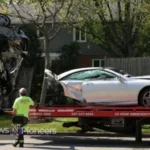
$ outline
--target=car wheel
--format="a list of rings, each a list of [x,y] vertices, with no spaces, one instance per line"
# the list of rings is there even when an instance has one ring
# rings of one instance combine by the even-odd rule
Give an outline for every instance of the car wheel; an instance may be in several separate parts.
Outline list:
[[[150,106],[150,88],[145,90],[140,94],[140,100],[139,98],[140,105],[145,106],[145,107]]]

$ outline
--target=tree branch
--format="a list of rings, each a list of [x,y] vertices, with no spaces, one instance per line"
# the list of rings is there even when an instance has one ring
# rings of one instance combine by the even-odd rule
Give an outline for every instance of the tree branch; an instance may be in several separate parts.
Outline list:
[[[122,10],[120,0],[117,1],[118,10],[119,22],[123,23],[121,22],[123,22],[122,19]]]
[[[40,7],[42,11],[43,15],[42,28],[44,28],[46,27],[44,27],[45,25],[45,24],[47,17],[45,8],[44,8],[47,1],[48,0],[45,0],[45,4],[43,1],[44,0],[38,0]]]
[[[52,22],[52,26],[50,30],[48,31],[49,33],[47,34],[51,34],[50,33],[54,28],[56,21],[56,15],[53,14],[51,10],[47,8],[47,11],[51,14]]]
[[[53,36],[50,36],[49,40],[52,41],[56,35],[60,32],[60,27],[54,32],[55,33],[51,35]]]
[[[19,16],[19,17],[21,20],[24,25],[25,23],[20,13],[17,9],[14,3],[11,1],[12,3],[12,5]]]
[[[107,37],[107,38],[111,39],[109,40],[113,42],[110,42],[119,49],[123,48],[122,47],[123,41],[121,39],[117,34],[115,23],[113,23],[113,20],[111,24],[105,17],[105,15],[103,11],[100,12],[102,13],[98,13],[98,15],[101,21],[104,28],[105,34]],[[102,2],[100,3],[99,4],[97,0],[93,0],[95,3],[95,7],[98,8],[103,8],[103,4]],[[108,2],[106,1],[105,0],[107,7],[110,7]],[[113,26],[113,30],[112,28],[111,26]],[[112,14],[111,11],[110,13]]]
[[[61,4],[59,8],[55,11],[55,15],[63,8],[65,0],[61,0]]]

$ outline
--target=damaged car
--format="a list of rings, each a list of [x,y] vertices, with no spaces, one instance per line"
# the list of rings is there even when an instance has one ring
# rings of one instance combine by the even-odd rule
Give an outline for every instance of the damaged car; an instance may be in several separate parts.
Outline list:
[[[46,73],[50,82],[49,82],[51,85],[51,82],[62,85],[61,86],[63,91],[58,91],[59,95],[61,92],[65,96],[72,99],[73,101],[77,101],[79,104],[88,105],[116,106],[119,105],[135,105],[150,106],[150,81],[148,80],[144,80],[139,78],[129,77],[107,68],[93,67],[87,67],[89,68],[84,68],[74,69],[63,73],[57,76],[47,69],[45,69],[45,73]],[[62,99],[58,99],[59,102]],[[53,86],[54,89],[58,89],[56,88]]]

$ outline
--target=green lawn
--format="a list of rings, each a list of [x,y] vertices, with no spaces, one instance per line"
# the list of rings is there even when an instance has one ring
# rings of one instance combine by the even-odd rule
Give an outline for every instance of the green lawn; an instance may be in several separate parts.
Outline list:
[[[144,125],[142,129],[142,132],[145,133],[150,133],[150,125]]]
[[[77,118],[54,118],[50,123],[46,123],[32,124],[28,124],[28,126],[26,127],[33,129],[40,129],[38,130],[43,129],[56,129],[57,132],[77,132],[75,131],[80,130],[80,128],[74,127],[66,128],[61,125],[65,122],[73,121],[77,121]]]
[[[11,124],[11,116],[7,115],[4,115],[0,116],[0,128],[2,128],[9,127]]]
[[[77,118],[52,118],[48,120],[50,121],[49,122],[43,123],[32,123],[34,124],[29,123],[26,127],[27,129],[32,130],[37,130],[46,129],[51,130],[55,129],[58,132],[77,132],[75,131],[80,130],[80,128],[74,127],[66,128],[61,125],[65,122],[73,121],[77,121]],[[5,115],[4,116],[0,116],[0,128],[6,128],[10,126],[11,124],[11,116]],[[150,133],[150,125],[145,125],[144,127],[143,125],[142,132],[145,133]]]
[[[27,129],[34,130],[47,129],[51,130],[55,129],[58,132],[76,132],[76,131],[81,129],[76,127],[65,128],[61,125],[65,122],[73,121],[77,121],[77,118],[54,118],[51,120],[52,119],[48,119],[51,121],[44,123],[32,123],[34,124],[29,123],[26,127]],[[5,116],[0,116],[0,128],[8,128],[11,124],[12,123],[11,120],[11,116],[3,115]]]

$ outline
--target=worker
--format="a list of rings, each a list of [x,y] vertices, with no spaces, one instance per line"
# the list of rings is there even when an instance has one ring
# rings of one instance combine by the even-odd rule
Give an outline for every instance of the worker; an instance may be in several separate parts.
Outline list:
[[[12,108],[13,108],[13,115],[12,122],[16,124],[20,124],[22,128],[25,124],[26,126],[28,122],[28,118],[29,110],[30,106],[37,106],[37,105],[28,95],[27,97],[27,92],[25,88],[21,88],[19,91],[19,96],[16,100],[15,98],[15,101]],[[24,137],[23,132],[20,134],[18,134],[17,141],[12,145],[15,147],[19,144],[20,147],[24,147]]]

